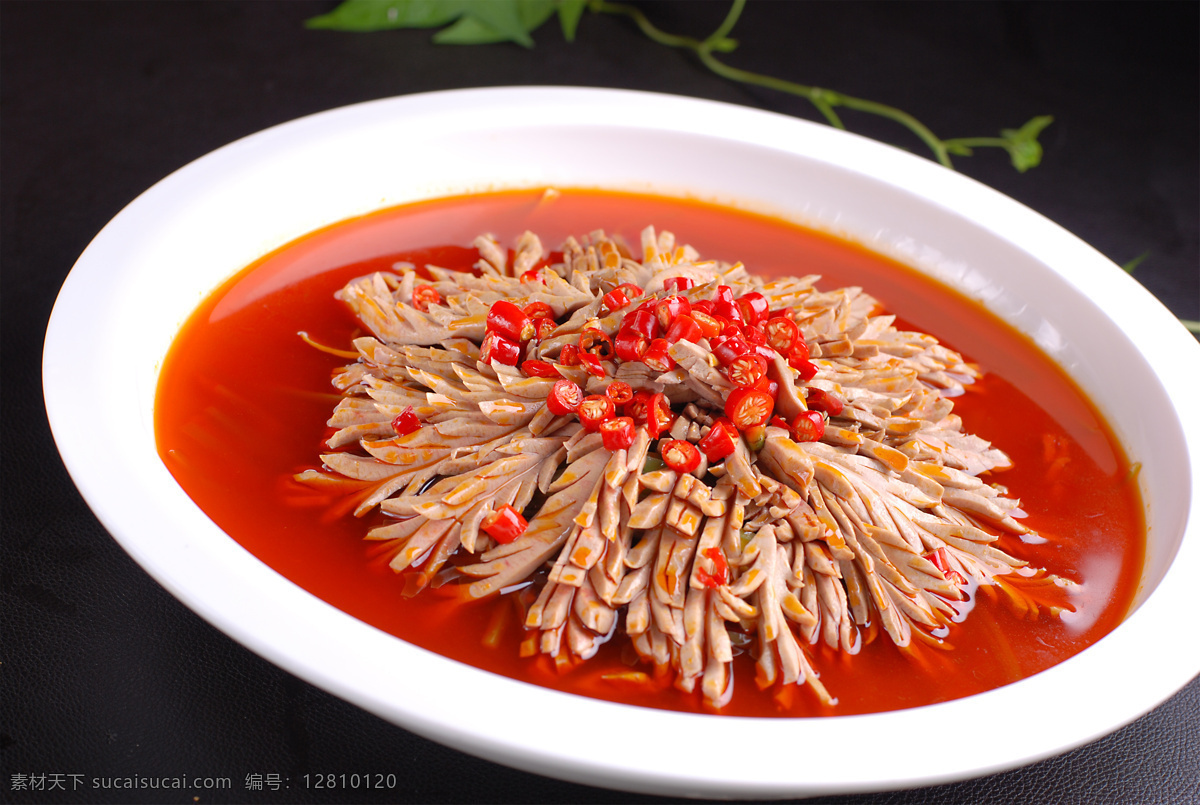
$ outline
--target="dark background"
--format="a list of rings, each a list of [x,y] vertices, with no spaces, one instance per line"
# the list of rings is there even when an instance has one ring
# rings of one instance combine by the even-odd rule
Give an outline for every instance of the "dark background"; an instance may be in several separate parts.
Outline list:
[[[333,7],[329,2],[28,3],[0,1],[0,176],[2,224],[3,557],[0,566],[0,800],[60,802],[356,802],[635,802],[660,800],[555,781],[491,764],[414,736],[304,683],[245,650],[183,607],[140,570],[90,514],[58,461],[39,393],[41,344],[55,294],[76,258],[99,229],[136,195],[172,171],[229,141],[295,117],[360,101],[422,91],[489,85],[566,84],[654,90],[727,101],[817,119],[806,101],[725,82],[685,54],[650,43],[626,20],[586,14],[574,44],[567,44],[553,21],[536,33],[537,48],[433,46],[428,31],[355,34],[305,30],[303,20]],[[1135,275],[1179,317],[1200,320],[1200,257],[1198,253],[1198,3],[796,3],[752,1],[733,34],[744,44],[725,60],[736,66],[841,91],[908,110],[943,137],[986,135],[1052,113],[1043,166],[1020,175],[998,150],[956,160],[959,169],[1059,222],[1120,264],[1147,254]],[[1145,717],[1093,745],[1024,769],[937,788],[818,801],[886,803],[997,802],[1200,803],[1200,680]],[[186,775],[231,777],[230,791],[120,792],[91,790],[91,777]],[[725,2],[640,4],[663,29],[703,37],[721,22]],[[387,792],[306,790],[303,774],[380,772],[397,775],[398,788]],[[846,112],[850,129],[919,152],[921,145],[892,123]],[[83,775],[77,790],[14,792],[15,774]],[[279,792],[246,790],[247,774],[284,775],[292,786]],[[748,751],[697,747],[719,762],[752,764]],[[947,725],[947,740],[965,740],[988,724]],[[1038,730],[1038,712],[998,715]],[[1138,684],[1114,668],[1112,685]]]

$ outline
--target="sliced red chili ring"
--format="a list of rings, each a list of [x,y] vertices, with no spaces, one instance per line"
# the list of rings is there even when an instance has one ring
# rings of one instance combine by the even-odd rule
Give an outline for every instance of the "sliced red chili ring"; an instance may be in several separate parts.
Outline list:
[[[633,442],[635,427],[633,419],[626,416],[621,416],[606,420],[600,424],[599,428],[605,448],[611,451],[629,448]]]
[[[535,327],[535,338],[539,341],[545,340],[556,330],[558,325],[554,319],[550,318],[538,318],[534,319]]]
[[[767,339],[767,343],[782,356],[790,355],[792,347],[799,335],[798,328],[792,320],[783,316],[778,316],[768,319],[763,328]]]
[[[746,325],[743,330],[746,341],[752,348],[767,345],[766,337],[760,328],[754,326]]]
[[[669,345],[666,339],[660,338],[651,342],[642,358],[642,362],[656,372],[667,372],[674,368],[675,362],[668,353]]]
[[[693,320],[699,327],[704,337],[711,339],[721,334],[723,327],[722,322],[710,314],[699,309],[698,305],[694,305],[690,315]]]
[[[488,535],[501,544],[507,544],[516,540],[527,528],[527,522],[523,515],[510,505],[504,504],[485,517],[480,526]]]
[[[728,363],[725,368],[726,377],[737,386],[742,387],[756,386],[766,375],[767,367],[767,362],[762,356],[752,353],[739,356]]]
[[[522,372],[530,377],[555,378],[561,377],[561,374],[553,364],[547,361],[541,360],[527,360],[522,362],[520,367]]]
[[[626,404],[624,410],[625,414],[631,416],[638,425],[646,424],[652,396],[649,392],[643,391],[638,391],[633,394],[631,399]]]
[[[590,395],[583,398],[578,407],[578,413],[582,426],[589,431],[597,431],[602,423],[615,417],[615,408],[611,400],[601,395]]]
[[[721,303],[730,304],[734,304],[735,299],[732,288],[726,285],[721,285],[716,288],[713,297],[714,305]]]
[[[759,388],[747,387],[740,387],[730,392],[725,405],[725,414],[740,431],[756,425],[764,425],[770,418],[774,410],[775,401],[767,392]]]
[[[821,413],[816,411],[806,411],[799,414],[793,422],[791,428],[793,432],[793,438],[797,441],[818,441],[823,437],[825,430],[825,420]]]
[[[664,337],[668,344],[673,344],[681,340],[696,343],[704,337],[704,333],[691,315],[684,314],[677,317],[668,328]]]
[[[507,300],[498,300],[491,305],[487,318],[486,328],[490,332],[494,332],[515,343],[520,343],[528,340],[533,337],[535,330],[531,319],[520,307]]]
[[[614,312],[627,306],[631,301],[621,289],[614,289],[603,296],[602,303],[610,312]]]
[[[673,291],[677,292],[689,289],[695,287],[695,282],[692,278],[684,276],[676,276],[665,279],[663,285],[665,290],[669,292]]]
[[[797,335],[789,351],[785,354],[789,361],[796,360],[809,360],[811,355],[810,349],[801,333],[797,329]]]
[[[666,331],[677,317],[689,314],[691,310],[691,304],[687,298],[677,295],[672,295],[659,301],[655,307],[655,313],[661,330]]]
[[[712,300],[705,299],[692,302],[692,311],[700,311],[710,315],[712,315],[713,305],[714,304]]]
[[[739,335],[723,335],[713,340],[713,353],[720,365],[727,366],[737,358],[749,354],[751,349],[748,343]]]
[[[727,560],[719,548],[714,546],[705,549],[701,552],[704,557],[710,560],[713,566],[713,572],[709,573],[702,568],[697,567],[697,576],[701,583],[707,587],[715,589],[728,584],[729,576],[729,568]]]
[[[626,315],[622,324],[622,329],[627,329],[644,337],[649,340],[657,337],[659,331],[657,317],[652,310],[642,307]]]
[[[521,282],[539,282],[544,283],[544,278],[541,273],[541,269],[532,269],[523,273],[519,278]]]
[[[627,298],[631,301],[644,295],[644,290],[635,284],[631,283],[622,283],[615,289],[623,292]]]
[[[689,442],[681,440],[670,439],[661,441],[659,445],[659,452],[665,465],[678,472],[690,473],[698,467],[700,462],[700,453],[697,447]]]
[[[838,416],[844,409],[844,402],[836,396],[819,388],[809,386],[806,390],[806,403],[808,408],[826,413],[830,416]]]
[[[412,406],[408,406],[404,411],[393,419],[391,423],[391,427],[397,436],[407,435],[420,429],[421,423],[414,411]]]
[[[802,380],[806,381],[810,380],[817,375],[819,368],[813,363],[807,359],[793,358],[789,358],[789,364],[799,370],[799,374]]]
[[[713,305],[712,314],[718,318],[741,325],[746,323],[736,303],[731,302],[717,301]]]
[[[623,381],[614,381],[609,384],[605,390],[605,395],[617,406],[621,406],[629,402],[633,397],[633,392],[631,386],[627,383]]]
[[[567,344],[561,347],[559,358],[559,364],[566,366],[574,366],[579,365],[579,350],[577,345],[571,344]]]
[[[614,350],[616,357],[620,360],[628,362],[639,362],[649,346],[649,341],[646,337],[631,329],[622,328],[614,341]]]
[[[945,573],[950,569],[946,558],[944,548],[940,547],[922,557],[934,564],[941,572]]]
[[[610,337],[602,330],[596,327],[586,327],[581,333],[579,343],[580,354],[589,353],[602,358],[609,358],[613,353],[613,343]]]
[[[412,294],[412,306],[418,310],[423,312],[427,311],[430,304],[442,304],[443,300],[439,292],[431,285],[423,284],[414,286]]]
[[[651,436],[656,439],[669,430],[675,420],[675,416],[665,395],[661,393],[656,393],[651,396],[647,406],[646,425]]]
[[[723,460],[735,451],[738,437],[737,432],[732,422],[726,418],[722,417],[715,420],[707,434],[699,441],[698,446],[704,453],[710,463]]]
[[[547,406],[551,413],[560,416],[566,415],[577,411],[584,395],[579,385],[568,379],[564,378],[555,382],[547,398]]]
[[[580,364],[584,366],[587,372],[595,377],[602,378],[607,374],[600,357],[597,355],[585,352],[581,352],[579,356]]]
[[[502,364],[514,366],[519,362],[521,350],[520,345],[493,331],[486,334],[481,346],[481,359],[485,364],[494,360]]]
[[[534,301],[525,305],[522,310],[529,318],[536,321],[540,319],[555,319],[555,314],[553,308],[547,303],[539,301]]]
[[[739,297],[736,301],[743,318],[749,326],[756,326],[767,319],[770,311],[769,303],[765,296],[758,292],[750,292]]]

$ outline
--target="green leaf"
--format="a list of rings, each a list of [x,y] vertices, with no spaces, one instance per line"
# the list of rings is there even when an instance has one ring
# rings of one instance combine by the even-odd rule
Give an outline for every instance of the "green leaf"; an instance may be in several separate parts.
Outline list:
[[[464,15],[457,23],[434,36],[434,42],[441,44],[482,44],[511,41],[528,48],[535,44],[529,32],[541,25],[553,12],[553,0],[456,0]]]
[[[1006,129],[1001,132],[1006,141],[1004,147],[1008,151],[1013,165],[1020,173],[1040,164],[1043,153],[1043,149],[1037,138],[1041,131],[1053,122],[1053,116],[1038,116],[1029,121],[1017,130]]]
[[[1132,275],[1136,269],[1143,261],[1149,257],[1150,252],[1146,251],[1126,263],[1122,266],[1123,270]]]
[[[460,0],[346,0],[330,12],[307,20],[305,24],[307,28],[362,32],[407,28],[437,27],[451,23],[463,14]]]
[[[574,41],[579,22],[586,7],[588,0],[559,0],[557,10],[564,37],[569,43]]]

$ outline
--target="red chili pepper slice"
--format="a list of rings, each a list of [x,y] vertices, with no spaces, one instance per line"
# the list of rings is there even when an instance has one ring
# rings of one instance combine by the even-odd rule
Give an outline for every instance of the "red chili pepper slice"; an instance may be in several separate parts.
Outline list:
[[[661,393],[651,395],[647,408],[647,418],[646,425],[652,437],[657,439],[663,433],[668,431],[675,420],[675,416],[665,395]]]
[[[626,416],[609,419],[601,423],[599,428],[605,448],[611,451],[629,448],[633,442],[635,427],[633,419]]]
[[[705,548],[701,553],[713,563],[713,572],[709,573],[702,568],[697,567],[697,577],[704,586],[715,589],[728,584],[729,570],[727,561],[723,553],[716,547]]]
[[[614,342],[614,351],[617,359],[627,362],[637,362],[641,360],[649,345],[649,339],[629,328],[621,328]]]
[[[605,395],[613,402],[615,406],[621,406],[629,402],[633,396],[633,392],[631,386],[627,383],[623,381],[614,381],[609,384],[605,390]]]
[[[541,273],[541,269],[532,269],[523,273],[519,278],[521,282],[540,282],[544,284],[545,280]]]
[[[581,423],[587,431],[597,431],[602,423],[615,417],[615,408],[611,400],[601,395],[590,395],[583,398],[578,407],[578,412]]]
[[[723,303],[726,304],[734,304],[735,300],[731,286],[721,285],[716,288],[713,297],[713,301],[714,305]]]
[[[678,472],[690,473],[698,467],[700,462],[700,453],[697,447],[689,442],[681,440],[669,439],[659,443],[659,452],[663,461],[669,468]]]
[[[492,304],[488,312],[486,327],[489,332],[494,332],[515,343],[521,343],[530,339],[535,333],[535,329],[531,319],[521,308],[507,300],[498,300]]]
[[[443,300],[439,292],[431,285],[423,284],[414,286],[412,294],[412,306],[418,310],[423,312],[427,311],[430,304],[442,304]]]
[[[823,412],[831,416],[838,416],[844,409],[844,402],[836,396],[819,388],[809,386],[806,390],[806,403],[809,409]]]
[[[579,356],[580,364],[584,366],[587,372],[595,377],[602,378],[607,374],[600,357],[594,354],[586,352],[581,352]]]
[[[725,414],[739,430],[744,430],[755,425],[764,425],[770,418],[774,410],[775,401],[767,392],[761,389],[752,387],[740,387],[730,392],[725,405]]]
[[[736,302],[744,320],[750,326],[757,326],[768,318],[770,310],[767,298],[759,292],[750,292],[738,298]]]
[[[710,314],[699,309],[698,305],[694,305],[690,315],[693,320],[699,327],[704,337],[711,339],[721,334],[723,327],[722,323],[715,317]]]
[[[672,295],[659,301],[655,307],[655,313],[661,330],[666,331],[677,317],[689,314],[691,310],[691,304],[687,298],[677,295]]]
[[[825,430],[825,420],[821,413],[816,411],[806,411],[799,414],[792,423],[793,439],[799,442],[808,441],[818,441],[823,437]]]
[[[633,394],[631,399],[625,406],[624,410],[625,414],[631,416],[637,425],[642,425],[647,423],[652,395],[648,392],[644,391],[638,391]]]
[[[614,312],[623,308],[630,304],[630,300],[626,294],[618,288],[611,291],[604,295],[602,299],[602,303],[610,312]]]
[[[659,332],[657,318],[653,311],[644,307],[636,310],[626,315],[621,328],[629,330],[651,340],[657,336]]]
[[[705,335],[691,315],[684,314],[677,317],[668,328],[664,337],[668,344],[673,344],[681,340],[688,341],[694,343],[699,342]]]
[[[554,319],[550,318],[534,318],[535,328],[535,338],[539,341],[545,340],[556,330],[558,325]]]
[[[769,345],[782,356],[789,356],[799,334],[798,328],[792,320],[783,316],[776,316],[768,320],[763,328]]]
[[[708,432],[697,444],[711,463],[723,460],[735,451],[738,437],[736,429],[731,421],[722,417],[716,419]]]
[[[705,299],[692,302],[692,311],[700,311],[710,315],[712,315],[713,305],[714,304],[712,300]]]
[[[588,352],[601,358],[609,358],[613,353],[613,343],[610,337],[602,330],[597,327],[585,327],[580,336],[579,347],[581,355]]]
[[[527,521],[512,505],[504,504],[484,518],[480,526],[488,535],[501,544],[507,544],[516,540],[527,528]]]
[[[674,368],[675,362],[668,353],[669,345],[666,339],[660,338],[651,342],[642,358],[642,362],[656,372],[667,372]]]
[[[520,345],[493,331],[486,334],[481,346],[481,360],[485,363],[495,360],[503,364],[514,366],[519,362],[521,350]]]
[[[812,362],[806,359],[796,358],[789,358],[789,364],[798,370],[801,379],[805,381],[810,380],[817,375],[819,368]]]
[[[566,366],[575,366],[580,364],[578,346],[573,344],[567,344],[561,347],[559,358],[559,364]]]
[[[635,284],[631,283],[622,283],[614,290],[619,290],[623,292],[628,299],[632,300],[640,297],[644,295],[644,290]]]
[[[671,291],[678,292],[695,287],[695,282],[692,278],[684,276],[676,276],[665,279],[663,284],[666,291],[671,292]]]
[[[566,415],[577,411],[584,396],[580,386],[569,379],[564,378],[555,382],[547,399],[547,406],[551,413],[560,416]]]
[[[737,386],[742,387],[756,386],[765,377],[767,370],[767,362],[762,356],[755,354],[746,354],[733,359],[725,368],[726,377]]]
[[[752,348],[766,346],[767,343],[765,335],[760,328],[754,326],[746,325],[743,329],[744,338]]]
[[[721,366],[727,366],[739,357],[750,354],[751,350],[750,345],[739,334],[723,335],[713,340],[713,354]]]
[[[802,333],[797,328],[797,335],[789,351],[786,355],[789,361],[796,360],[809,360],[811,355],[810,349],[805,340]]]
[[[561,374],[553,364],[547,361],[541,360],[527,360],[521,363],[521,371],[528,376],[532,377],[553,378],[561,377]]]
[[[534,301],[525,305],[522,310],[528,317],[536,322],[538,319],[549,319],[554,320],[555,316],[553,308],[547,303],[539,301]]]
[[[391,427],[397,436],[407,435],[420,429],[421,423],[414,411],[412,406],[408,406],[404,411],[393,419],[391,423]]]

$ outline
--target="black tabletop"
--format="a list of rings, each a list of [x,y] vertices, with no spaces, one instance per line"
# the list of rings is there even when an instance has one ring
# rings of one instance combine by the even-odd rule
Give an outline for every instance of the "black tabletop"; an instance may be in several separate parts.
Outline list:
[[[385,96],[472,86],[554,84],[632,88],[709,98],[818,119],[807,101],[718,78],[688,54],[649,42],[628,19],[585,12],[575,43],[567,43],[553,21],[536,32],[536,45],[437,46],[420,30],[357,34],[305,29],[304,20],[332,8],[331,2],[28,3],[0,1],[3,330],[3,555],[0,597],[0,800],[22,802],[634,802],[655,800],[512,770],[425,740],[310,686],[244,649],[167,594],[108,536],[76,492],[54,449],[40,395],[40,350],[53,299],[77,256],[104,224],[141,191],[189,161],[246,134],[310,113]],[[943,137],[992,135],[1042,114],[1052,115],[1041,166],[1020,174],[998,150],[955,159],[957,168],[1059,222],[1121,265],[1143,257],[1134,274],[1180,318],[1200,320],[1200,256],[1198,252],[1198,4],[751,2],[733,33],[742,45],[722,58],[732,65],[889,104],[910,112]],[[833,802],[1200,802],[1200,679],[1156,710],[1096,743],[1023,769],[935,788],[822,800]],[[721,22],[726,3],[639,3],[661,29],[703,38]],[[921,143],[894,123],[846,111],[848,128],[921,153]],[[127,778],[181,780],[179,789],[107,788]],[[393,775],[394,788],[351,787],[355,774]],[[988,724],[961,724],[947,738],[965,740]],[[1004,714],[1037,730],[1038,713]],[[1114,668],[1112,685],[1138,684]]]

